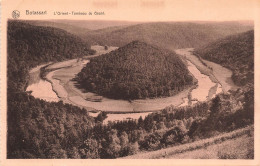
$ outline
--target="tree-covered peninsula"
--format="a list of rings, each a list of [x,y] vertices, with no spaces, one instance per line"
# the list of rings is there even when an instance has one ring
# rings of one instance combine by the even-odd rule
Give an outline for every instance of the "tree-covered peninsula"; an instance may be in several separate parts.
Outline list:
[[[127,100],[136,99],[151,98],[167,96],[171,96],[183,90],[184,88],[193,84],[193,78],[190,74],[186,66],[180,58],[174,53],[167,50],[164,50],[156,46],[149,45],[143,42],[138,41],[134,41],[114,51],[91,60],[82,70],[77,76],[77,80],[81,88],[83,88],[88,91],[96,93],[110,98]]]

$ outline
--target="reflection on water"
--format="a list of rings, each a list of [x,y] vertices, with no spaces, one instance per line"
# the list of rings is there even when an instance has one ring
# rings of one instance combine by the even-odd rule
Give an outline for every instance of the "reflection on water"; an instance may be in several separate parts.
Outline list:
[[[50,102],[58,102],[59,100],[59,99],[56,94],[57,93],[53,92],[51,83],[47,82],[49,81],[41,80],[40,80],[36,83],[34,83],[28,86],[26,90],[27,91],[32,91],[31,95],[35,97],[35,98],[39,98]]]
[[[41,79],[40,76],[40,68],[48,64],[45,64],[45,65],[41,65],[34,68],[30,70],[29,75],[30,73],[30,78],[28,87],[27,87],[26,91],[32,91],[31,95],[35,97],[35,98],[39,98],[45,100],[45,101],[54,102],[58,102],[59,100],[59,99],[54,91],[53,91],[51,83],[47,81]]]
[[[198,81],[198,85],[197,88],[193,89],[191,93],[191,95],[192,99],[200,101],[204,101],[207,100],[208,95],[211,88],[217,84],[213,82],[212,82],[210,78],[206,75],[202,74],[196,67],[196,66],[192,64],[192,63],[188,61],[188,68],[189,70]]]

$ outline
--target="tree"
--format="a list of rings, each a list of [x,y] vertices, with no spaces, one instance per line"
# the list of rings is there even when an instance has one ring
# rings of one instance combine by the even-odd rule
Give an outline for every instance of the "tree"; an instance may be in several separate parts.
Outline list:
[[[164,123],[165,122],[159,122],[157,125],[157,130],[161,130],[166,129],[166,127]]]
[[[47,153],[47,158],[52,159],[66,159],[67,157],[66,151],[61,148],[60,145],[56,144],[52,145],[49,149]]]
[[[153,133],[151,134],[147,136],[146,135],[143,141],[141,141],[141,147],[142,149],[151,150],[156,150],[160,149],[160,146],[161,142],[160,144],[161,136],[157,133]]]
[[[141,115],[138,120],[138,127],[142,129],[144,128],[144,121]]]
[[[127,133],[125,132],[126,131],[122,132],[119,139],[120,139],[120,144],[122,149],[123,149],[128,145],[129,141]]]
[[[246,110],[248,113],[248,117],[252,119],[254,119],[254,90],[255,89],[251,88],[243,95],[245,96],[244,99],[245,99],[244,110]]]
[[[216,96],[212,101],[212,106],[211,104],[210,111],[211,111],[210,116],[213,116],[219,112],[221,107],[221,101],[219,96]]]
[[[139,145],[138,142],[135,142],[128,145],[128,154],[126,155],[133,155],[137,153],[139,149]]]
[[[103,111],[101,111],[95,119],[96,122],[98,122],[102,123],[107,117],[107,113]]]
[[[68,151],[68,158],[76,159],[80,159],[81,157],[79,153],[77,148],[75,147],[74,147]]]
[[[85,140],[84,143],[84,148],[85,154],[84,158],[89,158],[93,159],[101,157],[99,155],[99,142],[98,144],[97,140],[93,139],[87,139],[89,140]]]
[[[182,143],[182,142],[184,139],[186,135],[186,131],[187,133],[186,129],[185,129],[182,127],[176,127],[168,131],[163,135],[162,142],[163,143],[167,146],[168,145],[176,144],[178,143]]]
[[[121,149],[120,142],[120,140],[117,135],[117,130],[113,129],[109,132],[108,141],[108,147],[106,152],[108,156],[106,157],[111,158],[116,158],[120,156],[120,153],[119,153]]]

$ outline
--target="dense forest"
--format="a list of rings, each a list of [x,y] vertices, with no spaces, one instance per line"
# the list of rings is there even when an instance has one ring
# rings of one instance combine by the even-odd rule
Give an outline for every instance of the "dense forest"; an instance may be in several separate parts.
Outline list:
[[[231,69],[233,73],[232,78],[236,85],[243,86],[249,83],[254,83],[254,31],[249,31],[247,32],[230,36],[212,43],[202,48],[195,50],[195,54],[205,59],[222,65],[227,68]]]
[[[182,90],[186,87],[193,84],[193,79],[184,63],[176,54],[142,42],[134,41],[112,52],[90,60],[90,63],[87,64],[77,76],[76,80],[80,83],[80,87],[92,92],[111,98],[120,99],[134,99],[149,98],[173,95]]]
[[[254,110],[253,89],[247,88],[241,90],[233,91],[229,94],[222,94],[217,96],[211,101],[196,104],[192,106],[177,108],[170,106],[158,112],[150,114],[144,119],[140,118],[135,120],[112,122],[105,126],[100,124],[98,124],[87,132],[87,138],[83,144],[79,148],[80,153],[82,158],[116,158],[134,154],[143,151],[152,151],[164,148],[192,142],[203,139],[215,136],[224,132],[229,132],[239,128],[245,127],[254,123]],[[253,158],[251,151],[248,158]]]
[[[29,78],[29,69],[38,65],[51,61],[60,61],[66,59],[79,57],[93,53],[88,44],[84,42],[79,38],[64,31],[59,29],[48,27],[33,26],[23,22],[13,21],[9,21],[8,25],[7,40],[8,44],[7,55],[7,75],[8,79],[7,100],[7,115],[8,133],[7,154],[8,158],[65,158],[73,154],[63,153],[69,149],[73,151],[73,147],[80,143],[78,137],[82,137],[82,133],[87,127],[91,127],[94,123],[94,119],[88,116],[86,111],[70,105],[65,105],[62,103],[49,103],[35,98],[24,92]]]
[[[88,116],[87,111],[78,107],[62,103],[62,102],[55,103],[55,102],[50,103],[30,96],[26,93],[15,93],[17,94],[8,93],[8,131],[7,154],[7,158],[77,158],[77,149],[84,141],[86,131],[95,125],[95,121],[92,117]]]
[[[13,105],[8,111],[8,119],[9,123],[8,132],[8,158],[116,158],[134,154],[143,151],[151,151],[187,143],[214,136],[226,132],[245,127],[254,123],[254,102],[252,99],[253,89],[240,89],[229,94],[220,94],[211,101],[196,104],[192,106],[177,108],[170,106],[160,111],[150,114],[143,119],[113,122],[103,126],[102,121],[106,117],[106,113],[101,113],[95,120],[87,115],[86,110],[66,104],[65,106],[62,102],[56,103],[48,103],[28,95],[24,93],[20,93],[11,99],[9,103]]]
[[[138,40],[146,43],[173,50],[180,48],[197,48],[205,45],[218,39],[234,34],[248,31],[253,29],[253,24],[248,24],[246,25],[239,22],[188,22],[155,22],[153,23],[140,23],[135,25],[121,26],[116,26],[95,30],[90,31],[83,35],[82,34],[82,38],[92,44],[96,44],[114,46],[121,47],[135,40]]]

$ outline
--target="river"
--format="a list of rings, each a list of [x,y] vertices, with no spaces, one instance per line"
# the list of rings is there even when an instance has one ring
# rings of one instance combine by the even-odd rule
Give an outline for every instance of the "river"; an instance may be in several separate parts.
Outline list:
[[[174,96],[162,98],[135,100],[131,101],[110,99],[103,97],[101,102],[99,102],[88,100],[98,95],[86,92],[77,88],[73,79],[89,61],[88,58],[70,60],[53,64],[47,67],[53,69],[58,68],[58,69],[50,72],[45,76],[48,81],[40,79],[36,82],[29,84],[27,91],[31,91],[34,97],[43,99],[47,101],[57,101],[61,100],[66,103],[68,103],[85,108],[89,111],[109,111],[108,117],[104,122],[128,119],[138,119],[141,115],[143,118],[153,111],[157,111],[171,105],[176,106],[185,106],[196,103],[196,102],[209,100],[217,94],[222,92],[222,86],[217,80],[211,72],[212,75],[205,73],[206,68],[201,62],[196,60],[196,57],[190,53],[191,49],[181,49],[175,51],[186,58],[188,66],[187,66],[190,72],[198,81],[197,86],[188,88]],[[96,57],[102,54],[116,49],[116,47],[110,48],[108,50],[104,50],[99,46],[95,46],[96,51],[98,49]],[[35,73],[39,72],[40,68],[38,67],[31,70],[30,77],[35,77]],[[97,113],[90,113],[91,116],[97,116]],[[190,99],[187,98],[190,93]],[[121,112],[123,114],[117,114]],[[203,65],[205,69],[203,70]]]
[[[45,66],[49,64],[50,63],[46,64],[40,65],[30,70],[29,74],[30,78],[29,81],[29,85],[26,90],[27,91],[31,91],[31,95],[37,98],[39,98],[49,102],[58,102],[59,100],[59,98],[53,90],[52,85],[51,83],[47,81],[40,78],[40,69]]]

